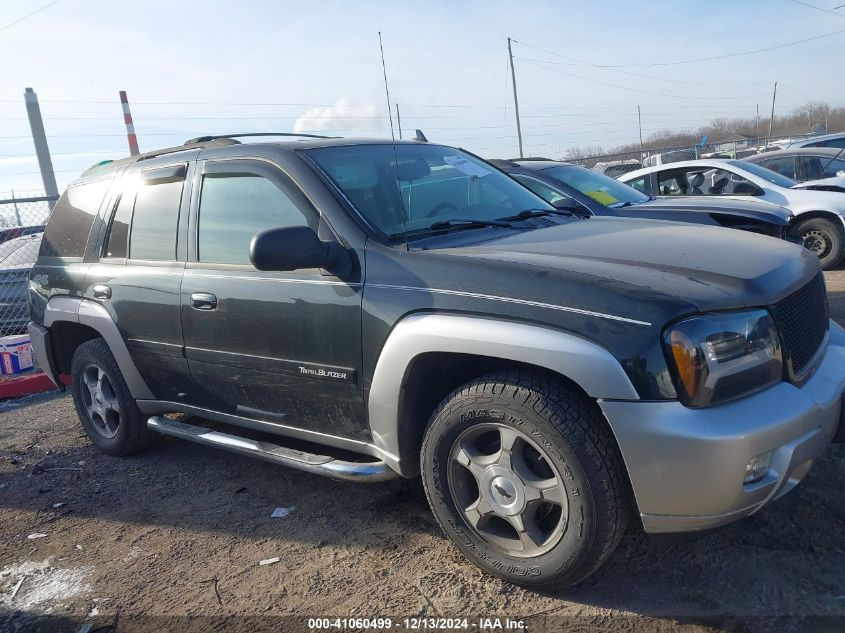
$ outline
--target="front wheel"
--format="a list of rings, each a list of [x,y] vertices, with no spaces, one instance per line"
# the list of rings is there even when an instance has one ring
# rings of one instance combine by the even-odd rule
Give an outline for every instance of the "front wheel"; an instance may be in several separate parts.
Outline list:
[[[516,584],[556,589],[578,583],[599,568],[618,544],[626,523],[625,484],[621,458],[610,431],[594,403],[561,383],[522,373],[503,373],[480,378],[451,393],[434,413],[425,434],[421,458],[422,477],[427,497],[440,526],[467,558],[486,571]]]
[[[839,262],[843,253],[843,240],[841,228],[836,226],[832,221],[824,218],[811,218],[800,222],[790,230],[790,235],[799,238],[805,247],[816,255],[819,259],[822,269],[827,270],[834,268]]]

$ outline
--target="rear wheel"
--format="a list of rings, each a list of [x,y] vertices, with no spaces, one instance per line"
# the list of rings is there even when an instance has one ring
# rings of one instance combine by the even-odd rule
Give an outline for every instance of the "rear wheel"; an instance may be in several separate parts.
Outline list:
[[[105,341],[97,338],[85,342],[76,349],[71,364],[71,390],[75,406],[83,427],[89,437],[100,450],[111,455],[128,455],[150,444],[157,435],[147,429],[144,418],[131,395],[117,363]]]
[[[624,472],[618,450],[608,428],[595,404],[565,385],[528,374],[510,372],[485,377],[469,383],[447,397],[434,414],[425,435],[421,459],[422,477],[428,500],[441,527],[466,557],[484,570],[516,584],[552,588],[573,585],[599,568],[616,546],[626,523]]]
[[[827,270],[836,266],[842,258],[843,248],[842,229],[826,218],[811,218],[800,222],[790,231],[790,235],[799,238],[805,247],[818,257],[822,268]]]

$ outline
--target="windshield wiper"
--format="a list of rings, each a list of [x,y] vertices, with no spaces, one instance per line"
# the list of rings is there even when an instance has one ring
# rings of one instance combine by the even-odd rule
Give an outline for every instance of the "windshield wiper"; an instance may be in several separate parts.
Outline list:
[[[541,217],[549,215],[571,216],[575,215],[572,212],[560,209],[527,209],[529,210],[524,210],[514,215],[498,219],[502,221],[517,221],[537,217]]]
[[[634,206],[632,205],[635,204],[629,201],[623,201],[625,202],[620,201],[620,202],[609,204],[608,208],[616,209],[623,208],[630,206]]]
[[[498,220],[468,219],[457,218],[453,219],[448,219],[435,222],[429,226],[429,230],[439,230],[457,227],[463,228],[486,227],[495,227],[508,228],[513,227],[511,223],[503,219]]]

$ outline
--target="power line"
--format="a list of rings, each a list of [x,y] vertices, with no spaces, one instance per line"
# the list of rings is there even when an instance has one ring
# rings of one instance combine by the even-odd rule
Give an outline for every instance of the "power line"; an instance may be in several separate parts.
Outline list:
[[[624,86],[563,71],[557,68],[549,67],[533,61],[524,58],[516,57],[515,58],[538,67],[564,75],[582,80],[623,90],[656,96],[671,98],[703,100],[731,100],[727,97],[701,97],[677,95],[656,92]],[[750,99],[755,97],[741,97]]]
[[[632,76],[654,80],[680,84],[695,85],[706,87],[740,87],[752,85],[767,85],[771,82],[717,83],[698,82],[685,80],[669,79],[631,71],[626,71],[614,66],[608,66],[595,63],[582,59],[565,55],[539,47],[513,40],[517,44],[541,52],[545,53],[568,60],[578,62],[578,64],[566,64],[569,65],[582,65],[606,70]],[[544,60],[531,60],[537,62],[542,62],[552,64],[562,64],[559,62]]]
[[[828,9],[812,4],[798,0],[789,0],[792,2],[810,8],[823,12],[839,16],[840,17],[845,17],[845,14],[838,13],[834,10]],[[841,5],[834,8],[836,9],[840,8],[845,5]]]
[[[4,31],[45,10],[58,3],[61,0],[53,0],[53,1],[18,19],[0,28],[0,32]]]
[[[767,52],[797,45],[845,33],[845,29],[841,29],[836,31],[826,33],[802,39],[757,49],[707,57],[661,62],[628,64],[600,65],[603,68],[620,68],[669,66],[703,62],[737,57]]]

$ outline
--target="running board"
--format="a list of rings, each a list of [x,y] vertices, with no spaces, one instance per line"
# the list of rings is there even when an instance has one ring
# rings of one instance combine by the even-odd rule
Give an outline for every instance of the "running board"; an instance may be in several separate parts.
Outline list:
[[[397,473],[392,470],[382,461],[370,462],[352,462],[339,460],[327,455],[320,455],[297,450],[266,442],[254,440],[158,416],[148,418],[147,424],[148,428],[159,433],[253,457],[290,467],[339,480],[363,482],[375,482],[384,481],[398,477]]]

